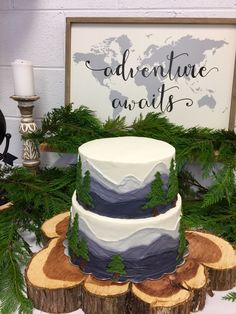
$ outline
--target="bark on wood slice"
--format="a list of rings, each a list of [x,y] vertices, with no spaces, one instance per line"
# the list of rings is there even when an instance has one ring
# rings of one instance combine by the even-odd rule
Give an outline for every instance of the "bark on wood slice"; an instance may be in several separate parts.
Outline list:
[[[193,296],[191,291],[190,291],[173,286],[167,275],[159,280],[148,280],[141,284],[133,284],[131,292],[132,292],[131,304],[130,308],[132,314],[144,313],[157,314],[189,314],[191,307],[191,303]]]
[[[49,313],[64,313],[73,311],[81,307],[88,314],[141,314],[188,314],[192,311],[197,311],[203,309],[208,289],[230,289],[236,284],[236,260],[235,251],[229,243],[220,238],[208,233],[193,231],[186,232],[186,236],[189,242],[189,255],[184,264],[178,267],[174,273],[164,276],[158,280],[146,280],[138,284],[128,283],[119,283],[108,280],[99,280],[91,276],[84,275],[77,266],[72,265],[64,252],[63,242],[66,236],[69,219],[69,212],[65,212],[50,219],[42,225],[42,234],[48,242],[46,247],[33,256],[26,271],[26,278],[28,295],[36,308]],[[209,284],[208,273],[211,281]]]
[[[189,253],[191,257],[197,261],[205,266],[209,273],[210,285],[211,289],[220,291],[232,289],[236,284],[236,253],[234,249],[228,242],[221,238],[211,234],[203,232],[189,231],[185,233],[189,244]]]
[[[129,305],[129,300],[130,296],[129,289],[129,283],[122,283],[124,284],[115,283],[109,280],[98,280],[90,276],[84,283],[84,287],[83,304],[82,308],[86,314],[103,313],[115,314],[128,313],[127,308]]]
[[[43,249],[33,256],[26,270],[26,280],[28,297],[32,300],[34,307],[43,311],[51,313],[64,313],[74,311],[81,307],[82,297],[82,284],[86,277],[78,268],[70,263],[68,258],[64,253],[64,249],[63,242],[67,228],[65,228],[65,218],[68,225],[68,212],[67,215],[63,214],[56,216],[52,219],[47,221],[44,225],[43,230],[46,237],[52,238],[47,247]],[[63,230],[59,227],[63,224],[65,229]]]
[[[66,212],[59,214],[48,220],[44,222],[41,228],[42,239],[43,243],[47,243],[50,240],[54,238],[61,237],[65,237],[67,231],[69,220],[69,213],[67,210]]]
[[[183,285],[183,287],[191,289],[193,293],[193,298],[191,304],[191,312],[195,312],[203,309],[205,305],[206,297],[208,289],[209,282],[208,277],[208,273],[205,267],[194,260],[189,255],[185,262],[186,263],[177,269],[174,275],[175,277],[174,281]]]

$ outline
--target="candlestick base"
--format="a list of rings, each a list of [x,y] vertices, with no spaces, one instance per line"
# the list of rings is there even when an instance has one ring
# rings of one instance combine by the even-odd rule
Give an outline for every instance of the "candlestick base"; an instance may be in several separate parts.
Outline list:
[[[20,134],[23,135],[36,132],[37,130],[37,126],[33,118],[33,109],[34,107],[33,102],[39,99],[40,97],[36,95],[30,96],[24,96],[14,95],[9,97],[18,102],[18,107],[20,111],[21,115],[21,121],[19,129]],[[36,171],[39,167],[40,163],[40,156],[38,148],[32,140],[28,139],[22,139],[23,143],[23,150],[22,155],[23,163],[22,161],[23,166],[32,171]]]
[[[13,95],[9,98],[11,98],[16,101],[25,102],[32,102],[37,100],[41,98],[40,97],[36,95],[30,96],[25,96]]]

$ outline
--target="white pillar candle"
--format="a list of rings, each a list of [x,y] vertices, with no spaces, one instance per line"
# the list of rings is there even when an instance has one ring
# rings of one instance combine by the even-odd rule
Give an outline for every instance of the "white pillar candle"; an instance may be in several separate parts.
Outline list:
[[[12,63],[13,74],[14,86],[14,95],[19,96],[31,96],[35,95],[34,82],[33,68],[32,63],[31,61],[21,60],[18,59],[13,62]]]

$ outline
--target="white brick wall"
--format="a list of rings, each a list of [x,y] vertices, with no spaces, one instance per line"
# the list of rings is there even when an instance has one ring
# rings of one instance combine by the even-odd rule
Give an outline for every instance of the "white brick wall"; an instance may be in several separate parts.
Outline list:
[[[181,17],[236,17],[236,0],[168,0],[58,0],[0,0],[0,107],[6,117],[8,131],[12,133],[13,137],[11,143],[10,152],[20,157],[21,151],[21,144],[20,137],[18,133],[19,119],[19,113],[16,102],[8,98],[13,94],[13,84],[10,63],[17,58],[32,60],[35,70],[35,76],[36,92],[41,98],[35,105],[34,115],[38,123],[43,115],[54,107],[64,104],[64,54],[65,16],[134,16]],[[18,163],[22,162],[19,158]]]

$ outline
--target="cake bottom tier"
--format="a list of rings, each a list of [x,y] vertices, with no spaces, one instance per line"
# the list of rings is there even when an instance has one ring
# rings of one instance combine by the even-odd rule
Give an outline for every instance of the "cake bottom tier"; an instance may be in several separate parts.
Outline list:
[[[165,274],[174,272],[177,266],[183,262],[183,259],[177,261],[178,253],[178,240],[173,240],[175,243],[174,247],[165,251],[153,253],[153,255],[143,257],[139,257],[139,248],[135,248],[136,250],[137,258],[129,258],[129,251],[125,252],[125,257],[123,253],[122,255],[123,263],[125,267],[126,274],[121,275],[117,278],[119,282],[131,281],[134,282],[140,282],[146,279],[157,279],[161,277]],[[104,248],[100,248],[103,254],[97,254],[97,249],[93,250],[94,246],[90,246],[91,242],[88,240],[89,250],[89,260],[85,264],[82,258],[76,256],[71,253],[71,262],[76,265],[83,265],[83,271],[88,274],[93,274],[96,278],[101,279],[111,279],[114,274],[107,272],[108,265],[111,260],[112,256],[116,255],[117,253],[109,251],[105,251]],[[171,240],[167,237],[163,236],[161,241],[168,241]],[[152,247],[158,246],[158,240],[157,243],[153,243]]]
[[[84,272],[92,275],[99,279],[110,279],[115,277],[119,282],[131,281],[134,282],[140,282],[146,279],[157,279],[161,277],[165,274],[174,272],[177,266],[183,263],[183,258],[178,258],[179,236],[179,224],[181,213],[181,198],[179,195],[176,205],[166,213],[158,216],[141,219],[118,219],[101,216],[84,209],[76,200],[75,194],[73,198],[71,212],[71,222],[77,213],[79,218],[78,235],[78,242],[83,241],[88,258],[84,258],[83,255],[77,257],[73,252],[69,250],[70,259],[73,264],[79,265]]]

